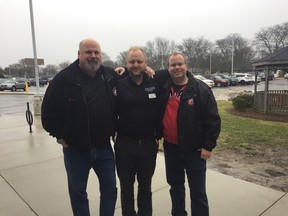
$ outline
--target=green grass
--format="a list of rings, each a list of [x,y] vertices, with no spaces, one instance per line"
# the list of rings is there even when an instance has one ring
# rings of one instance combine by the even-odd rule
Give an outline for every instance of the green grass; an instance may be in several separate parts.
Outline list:
[[[221,149],[235,149],[250,155],[257,154],[254,150],[256,146],[262,148],[274,146],[282,146],[288,149],[288,123],[276,122],[259,120],[250,118],[246,118],[237,116],[231,114],[226,111],[227,109],[232,108],[232,101],[217,101],[220,116],[222,121],[221,124],[221,132],[217,142],[217,150],[221,151]],[[160,139],[159,146],[159,150],[162,151],[163,150],[162,141]]]
[[[232,103],[229,101],[217,101],[218,105],[219,112],[222,120],[221,127],[221,132],[218,141],[218,145],[219,147],[239,149],[242,148],[252,152],[255,145],[264,145],[262,147],[275,145],[280,146],[288,146],[288,123],[274,122],[270,121],[266,121],[236,116],[231,114],[226,111],[227,109],[232,108]]]

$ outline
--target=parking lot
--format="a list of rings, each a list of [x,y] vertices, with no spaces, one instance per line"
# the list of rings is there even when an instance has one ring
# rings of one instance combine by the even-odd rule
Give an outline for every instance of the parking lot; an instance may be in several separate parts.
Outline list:
[[[248,91],[254,92],[254,88],[255,88],[254,84],[252,85],[242,85],[223,87],[213,87],[212,90],[216,99],[219,100],[228,100],[231,95],[239,93],[239,92]],[[280,78],[276,78],[270,81],[269,82],[269,90],[288,90],[288,79]],[[257,91],[264,91],[265,87],[265,81],[261,81],[258,85],[257,83]]]

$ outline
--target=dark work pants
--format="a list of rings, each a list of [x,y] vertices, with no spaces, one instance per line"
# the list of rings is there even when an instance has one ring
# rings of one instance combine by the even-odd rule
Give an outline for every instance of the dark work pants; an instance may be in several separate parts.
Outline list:
[[[190,191],[191,207],[191,212],[192,216],[209,216],[209,212],[208,201],[206,193],[206,160],[201,159],[200,155],[200,151],[196,151],[181,153],[178,145],[174,144],[164,141],[164,150],[166,171],[166,175],[167,181],[170,186],[170,194],[172,202],[172,216],[187,216],[187,213],[185,209],[185,170],[186,172]]]
[[[155,140],[150,141],[142,144],[137,143],[118,137],[115,144],[115,149],[116,163],[117,173],[120,181],[121,191],[121,198],[122,216],[152,216],[152,194],[151,189],[152,177],[155,171],[156,161],[158,146]],[[134,206],[134,187],[135,177],[137,178],[138,184],[137,204],[138,210],[137,215]]]

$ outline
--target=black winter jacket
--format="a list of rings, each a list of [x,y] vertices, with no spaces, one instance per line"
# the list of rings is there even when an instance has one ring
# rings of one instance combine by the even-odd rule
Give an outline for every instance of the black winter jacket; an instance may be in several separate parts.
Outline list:
[[[212,91],[206,84],[199,80],[195,79],[191,73],[187,72],[187,75],[189,79],[188,83],[181,96],[178,111],[177,121],[178,135],[178,143],[181,150],[186,153],[192,151],[203,148],[210,151],[216,146],[216,142],[220,132],[221,124],[221,120],[218,111],[217,104]],[[164,85],[161,98],[157,131],[157,137],[160,138],[163,136],[162,131],[162,120],[172,84],[172,80],[170,78]]]
[[[57,74],[49,85],[47,89],[42,103],[41,114],[42,125],[47,132],[52,136],[58,139],[63,138],[69,146],[82,150],[88,150],[92,148],[90,130],[88,109],[80,82],[80,77],[83,73],[79,67],[79,62],[77,59],[75,62]],[[111,135],[113,135],[116,116],[115,116],[113,91],[115,90],[117,75],[113,69],[106,67],[102,65],[98,71],[101,75],[105,83],[105,87],[110,98],[110,104],[113,115],[107,118],[112,118],[110,128],[105,128],[105,140],[109,139]]]

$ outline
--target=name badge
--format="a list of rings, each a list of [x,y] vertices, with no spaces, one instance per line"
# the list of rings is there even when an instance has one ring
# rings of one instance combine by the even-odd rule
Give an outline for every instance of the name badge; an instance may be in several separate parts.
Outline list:
[[[148,94],[149,99],[157,98],[156,97],[156,93],[152,93]]]

